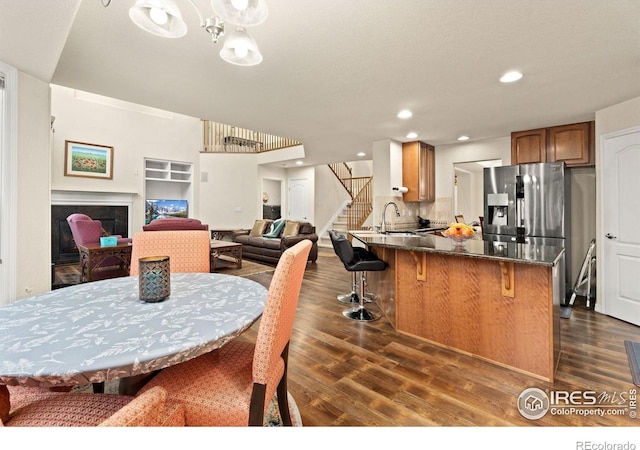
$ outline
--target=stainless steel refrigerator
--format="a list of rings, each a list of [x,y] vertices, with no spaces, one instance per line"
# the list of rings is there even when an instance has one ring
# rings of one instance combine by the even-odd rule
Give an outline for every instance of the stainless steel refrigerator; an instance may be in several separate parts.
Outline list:
[[[570,184],[569,175],[564,163],[541,163],[496,167],[484,169],[484,211],[483,240],[488,241],[507,243],[535,244],[549,246],[561,246],[565,248],[564,266],[570,267],[569,259],[570,203]]]

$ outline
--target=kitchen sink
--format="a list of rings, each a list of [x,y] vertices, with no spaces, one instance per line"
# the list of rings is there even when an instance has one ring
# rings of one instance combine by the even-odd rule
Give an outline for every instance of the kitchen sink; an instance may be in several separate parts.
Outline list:
[[[418,235],[414,232],[410,231],[389,231],[385,232],[386,235],[391,237],[395,236],[396,237],[414,237]]]

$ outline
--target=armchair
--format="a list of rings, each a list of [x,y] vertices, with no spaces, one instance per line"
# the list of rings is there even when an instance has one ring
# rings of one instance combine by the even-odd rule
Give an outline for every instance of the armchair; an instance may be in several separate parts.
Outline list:
[[[74,213],[67,217],[67,221],[70,227],[74,240],[77,245],[96,244],[100,242],[100,237],[104,237],[102,223],[98,220],[92,220],[89,216],[82,214]],[[118,243],[131,243],[131,238],[124,238],[120,235],[114,235],[118,239]]]
[[[75,213],[67,217],[67,220],[80,255],[81,273],[81,281],[93,280],[93,276],[87,274],[93,274],[100,273],[100,278],[110,278],[123,276],[123,259],[113,256],[107,256],[102,260],[95,263],[90,263],[90,257],[79,248],[79,246],[99,245],[101,237],[105,236],[102,224],[99,220],[93,220],[87,215]],[[118,245],[131,243],[131,238],[123,238],[121,235],[115,235]]]
[[[184,408],[182,404],[167,399],[167,393],[163,388],[151,389],[137,397],[109,394],[67,393],[56,393],[50,392],[46,395],[34,395],[15,402],[9,397],[14,394],[5,386],[0,384],[0,426],[99,426],[184,426]]]

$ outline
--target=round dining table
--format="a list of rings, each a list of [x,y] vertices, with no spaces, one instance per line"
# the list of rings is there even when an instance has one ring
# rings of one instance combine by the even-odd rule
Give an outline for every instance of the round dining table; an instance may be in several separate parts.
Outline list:
[[[122,277],[71,286],[22,299],[0,308],[0,384],[30,386],[57,386],[96,383],[145,374],[191,359],[220,347],[249,328],[262,314],[268,290],[258,283],[242,277],[213,273],[172,273],[170,280],[171,295],[162,302],[148,303],[139,299],[138,277]]]

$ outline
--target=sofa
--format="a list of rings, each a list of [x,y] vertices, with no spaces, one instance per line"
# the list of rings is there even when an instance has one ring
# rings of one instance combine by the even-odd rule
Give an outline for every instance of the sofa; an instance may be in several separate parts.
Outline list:
[[[307,260],[315,263],[318,255],[317,236],[315,227],[308,222],[279,219],[275,220],[263,219],[256,220],[252,229],[243,229],[234,231],[233,241],[243,245],[242,252],[243,259],[249,259],[272,264],[277,264],[283,252],[304,239],[309,239],[313,244]],[[281,226],[274,230],[275,225]]]
[[[207,224],[202,224],[200,220],[191,218],[168,217],[164,218],[158,218],[153,220],[148,224],[143,226],[143,231],[156,231],[179,230],[208,230],[209,228]]]

